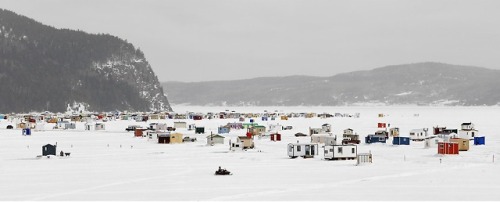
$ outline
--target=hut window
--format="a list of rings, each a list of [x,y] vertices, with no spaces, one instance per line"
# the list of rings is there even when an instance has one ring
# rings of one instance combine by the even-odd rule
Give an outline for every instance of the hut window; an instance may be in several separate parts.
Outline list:
[[[334,149],[332,149],[334,148],[330,149],[330,153],[331,151],[333,154]]]
[[[299,144],[297,147],[297,151],[301,152],[299,151],[301,151],[301,146]]]
[[[338,149],[338,153],[343,153],[343,152],[342,149],[343,151],[342,147],[339,147]]]
[[[352,150],[352,153],[355,153],[355,148],[350,149]]]

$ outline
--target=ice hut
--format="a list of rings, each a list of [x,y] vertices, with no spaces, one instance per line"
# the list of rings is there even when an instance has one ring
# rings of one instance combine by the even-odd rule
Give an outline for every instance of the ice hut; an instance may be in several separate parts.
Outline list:
[[[428,138],[428,134],[427,131],[429,131],[425,128],[421,129],[414,129],[410,131],[409,138],[413,141],[422,141]]]
[[[357,146],[354,144],[349,144],[345,145],[328,145],[324,146],[324,158],[328,160],[352,160],[356,159],[357,155]]]
[[[243,149],[249,149],[247,148],[253,149],[255,147],[254,142],[252,137],[244,136],[238,136],[237,141],[238,142],[242,142],[243,144]]]
[[[318,144],[308,143],[303,144],[301,143],[291,143],[289,144],[288,145],[288,156],[291,158],[301,157],[308,158],[312,158],[316,155],[318,155]]]
[[[103,123],[96,123],[95,126],[95,130],[105,130],[105,124]]]
[[[399,135],[399,128],[390,128],[389,131],[389,136],[394,137],[398,137]]]
[[[231,141],[229,142],[230,146],[230,151],[243,151],[243,142],[237,142],[239,141],[233,142]]]
[[[438,154],[459,154],[459,147],[458,143],[452,142],[439,142],[438,145]]]
[[[84,124],[85,130],[87,130],[91,131],[95,130],[95,124],[91,122],[88,122]]]
[[[384,135],[380,135],[370,134],[365,137],[365,143],[369,144],[374,143],[386,143],[387,139],[388,138]]]
[[[174,127],[177,128],[187,128],[187,123],[185,122],[174,122]]]
[[[211,145],[212,146],[216,144],[224,144],[224,141],[225,137],[218,134],[211,134],[206,137],[207,139],[207,145]]]
[[[342,144],[358,144],[360,143],[359,136],[356,132],[355,134],[354,131],[352,129],[348,128],[343,131],[343,137],[342,135],[343,141],[342,139]]]
[[[281,134],[277,133],[272,133],[270,136],[271,141],[281,141]]]
[[[461,128],[461,129],[458,134],[459,137],[465,139],[469,140],[473,140],[475,136],[479,135],[478,134],[478,130],[476,130],[474,124],[470,123],[462,123]]]
[[[443,142],[445,140],[442,138],[440,138],[436,136],[434,136],[429,138],[428,138],[424,140],[424,148],[437,148],[439,142]]]
[[[469,141],[468,139],[456,138],[451,138],[450,141],[451,142],[457,143],[458,145],[459,152],[460,151],[468,151],[469,149]]]
[[[484,136],[480,137],[476,137],[478,136],[474,137],[474,145],[485,145],[485,138]]]
[[[221,134],[229,133],[230,131],[230,127],[228,126],[222,126],[218,127],[218,133]]]
[[[55,155],[56,155],[56,149],[57,145],[54,145],[49,144],[42,146],[42,156]]]
[[[182,140],[182,136],[184,136],[180,133],[176,133],[165,132],[161,133],[149,133],[153,135],[153,137],[156,135],[158,139],[158,143],[163,144],[167,144],[180,143],[184,142]]]
[[[312,134],[311,137],[311,143],[316,143],[325,144],[326,142],[327,137],[332,137],[332,134],[326,133],[321,133],[319,134]]]
[[[395,145],[410,145],[410,139],[411,138],[407,137],[395,136],[397,137],[393,137],[392,144]]]
[[[196,127],[195,129],[195,133],[198,134],[204,134],[205,132],[205,127]]]
[[[359,153],[357,156],[357,163],[356,165],[366,164],[367,163],[371,163],[373,162],[373,158],[371,153]]]
[[[331,125],[327,123],[326,123],[322,125],[322,131],[324,132],[328,132],[326,133],[331,132]]]

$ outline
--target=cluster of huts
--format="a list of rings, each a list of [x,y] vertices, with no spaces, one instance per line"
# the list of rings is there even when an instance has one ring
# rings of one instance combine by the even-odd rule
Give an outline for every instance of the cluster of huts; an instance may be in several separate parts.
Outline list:
[[[440,126],[433,127],[433,131],[429,131],[428,128],[414,129],[410,131],[408,136],[401,136],[398,128],[387,128],[385,123],[378,123],[378,129],[374,134],[370,134],[365,137],[365,143],[369,144],[374,143],[386,143],[388,139],[392,139],[392,145],[410,145],[410,141],[424,141],[425,148],[437,148],[437,154],[459,154],[459,151],[468,151],[470,142],[472,140],[474,145],[485,145],[485,136],[479,134],[478,130],[476,130],[473,123],[469,122],[470,123],[462,123],[460,129],[448,129],[445,127],[438,127]]]
[[[238,151],[255,148],[254,138],[269,136],[271,141],[281,141],[281,131],[293,129],[290,125],[282,125],[278,123],[269,124],[268,127],[255,123],[256,118],[262,121],[275,120],[287,120],[291,118],[301,118],[359,117],[359,113],[355,114],[301,113],[280,113],[276,112],[254,113],[240,113],[227,111],[216,113],[195,113],[191,112],[183,113],[137,113],[133,114],[121,113],[64,114],[52,114],[48,113],[32,115],[6,115],[0,114],[0,119],[6,119],[15,123],[16,128],[23,129],[23,135],[30,135],[32,130],[43,130],[44,123],[55,123],[54,129],[64,129],[69,130],[77,128],[75,122],[85,122],[84,126],[86,130],[92,131],[97,130],[106,130],[105,123],[109,121],[120,120],[132,120],[140,122],[168,119],[187,119],[192,121],[207,119],[238,119],[239,122],[228,123],[217,128],[217,134],[212,132],[206,136],[207,145],[223,144],[226,137],[222,134],[227,134],[235,130],[246,130],[245,135],[239,136],[234,140],[229,140],[229,151]],[[431,132],[426,128],[414,129],[409,132],[408,136],[403,136],[398,127],[390,127],[390,124],[378,123],[376,133],[365,136],[364,140],[366,144],[385,143],[392,140],[392,145],[409,145],[413,141],[424,141],[425,148],[437,148],[438,154],[457,154],[461,151],[468,151],[470,140],[475,145],[485,145],[485,136],[480,136],[473,123],[462,123],[460,129],[451,129],[435,126]],[[325,160],[348,160],[357,159],[362,162],[372,162],[372,156],[368,153],[358,153],[356,145],[361,143],[359,135],[350,128],[345,129],[342,135],[332,135],[332,125],[325,123],[321,127],[313,128],[309,127],[308,134],[310,138],[310,143],[291,143],[287,145],[288,156],[292,158],[300,157],[309,158],[318,155],[322,149]],[[164,123],[151,123],[148,129],[137,126],[129,126],[135,137],[146,138],[159,144],[172,144],[190,141],[196,141],[196,138],[186,137],[176,129],[193,130],[195,134],[205,134],[205,128],[193,124],[189,124],[185,121],[175,121],[171,127]]]

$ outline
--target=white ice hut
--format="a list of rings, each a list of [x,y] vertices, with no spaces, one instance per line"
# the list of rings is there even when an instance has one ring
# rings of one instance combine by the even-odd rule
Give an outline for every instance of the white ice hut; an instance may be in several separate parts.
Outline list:
[[[462,123],[461,128],[461,129],[459,132],[458,137],[464,139],[473,140],[475,136],[479,135],[478,134],[478,130],[475,129],[474,124],[470,123]]]
[[[288,145],[288,156],[291,158],[301,157],[306,158],[312,158],[316,155],[318,155],[318,144],[308,143],[291,143],[289,144]]]
[[[276,124],[270,124],[268,128],[268,132],[275,132],[282,131],[283,127],[283,126],[278,123]]]
[[[187,128],[187,123],[185,122],[174,122],[174,128]]]
[[[91,131],[95,130],[95,123],[91,122],[86,122],[84,126],[85,126],[85,130],[87,130]]]
[[[352,160],[356,159],[357,155],[357,145],[353,144],[349,144],[345,145],[328,145],[324,146],[324,158],[327,160]]]
[[[444,139],[436,136],[431,136],[431,137],[424,140],[424,148],[436,148],[438,147],[438,143],[444,141]]]
[[[424,129],[415,129],[411,130],[409,136],[412,141],[422,141],[428,138],[428,132],[427,134],[428,129],[426,128],[422,128]]]
[[[319,143],[324,144],[326,143],[328,138],[330,137],[334,137],[332,138],[336,137],[331,135],[333,134],[327,133],[321,133],[319,134],[312,134],[311,137],[311,143]]]
[[[243,151],[244,149],[243,142],[233,141],[230,140],[229,143],[230,147],[230,151],[234,152],[237,151]]]

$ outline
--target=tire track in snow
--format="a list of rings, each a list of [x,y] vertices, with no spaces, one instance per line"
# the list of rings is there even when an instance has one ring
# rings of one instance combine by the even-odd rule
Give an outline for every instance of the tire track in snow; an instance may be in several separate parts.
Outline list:
[[[302,187],[298,188],[290,188],[283,190],[275,190],[255,192],[218,197],[206,200],[212,201],[216,201],[227,200],[234,201],[240,199],[248,199],[248,197],[262,196],[275,194],[282,193],[294,193],[303,192],[306,190],[311,190],[332,187],[337,187],[342,185],[353,184],[361,182],[379,180],[395,178],[412,176],[425,174],[438,172],[453,169],[457,169],[470,168],[488,165],[489,164],[473,164],[471,165],[465,165],[451,167],[447,167],[434,169],[429,169],[424,171],[418,172],[410,172],[380,176],[368,177],[331,183],[326,183],[314,185],[310,185],[306,188]]]
[[[164,178],[182,174],[186,174],[192,172],[193,170],[191,167],[190,169],[175,173],[172,173],[168,175],[158,176],[129,180],[110,183],[101,185],[95,186],[88,188],[74,190],[61,193],[47,195],[45,196],[39,197],[32,199],[27,200],[29,201],[34,201],[43,200],[47,199],[61,196],[74,194],[93,190],[109,187],[126,184],[144,181],[152,180],[156,180],[160,178]]]

